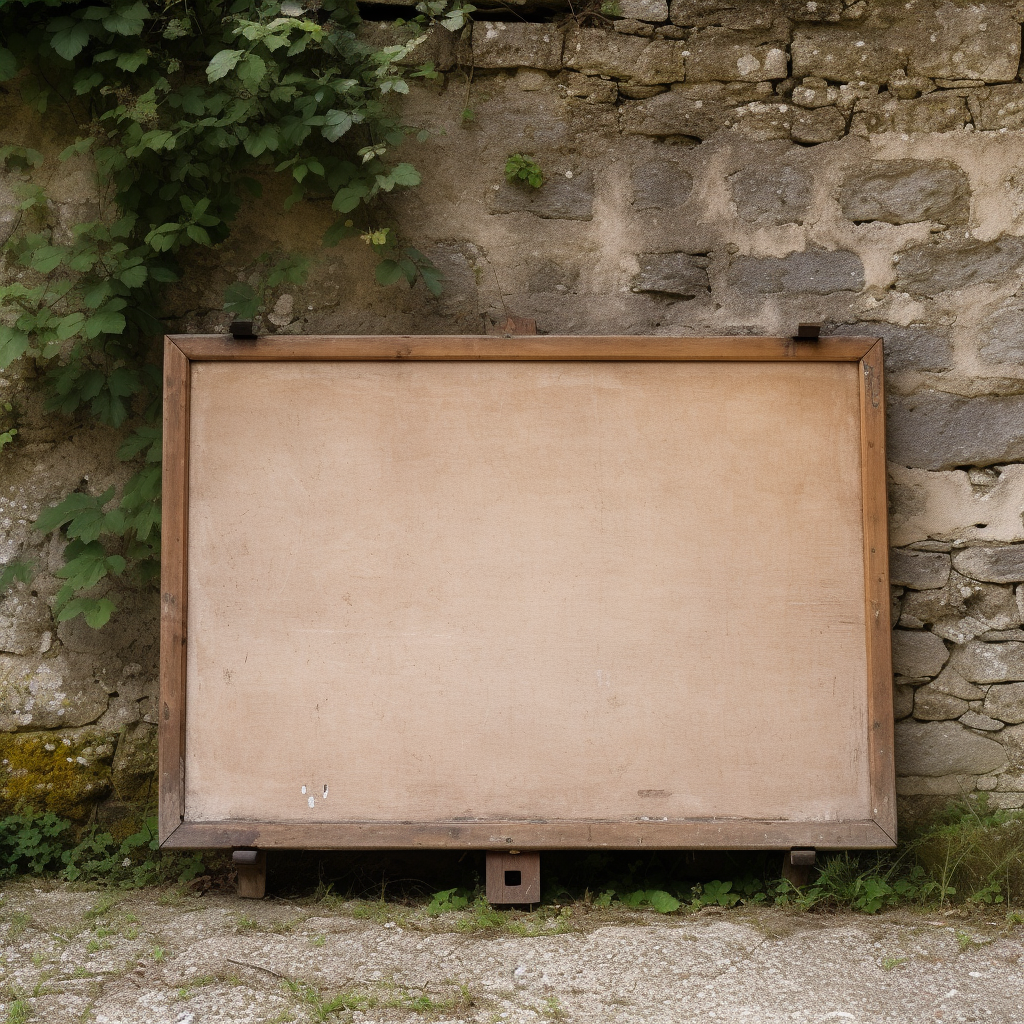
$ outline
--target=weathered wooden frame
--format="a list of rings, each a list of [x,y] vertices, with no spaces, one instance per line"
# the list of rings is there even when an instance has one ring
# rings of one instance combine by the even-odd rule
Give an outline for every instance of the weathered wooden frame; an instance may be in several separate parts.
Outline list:
[[[876,338],[830,337],[807,341],[789,338],[545,337],[394,336],[364,337],[269,336],[251,342],[208,336],[167,336],[164,353],[164,409],[159,806],[160,842],[165,847],[196,848],[237,847],[369,850],[406,848],[501,849],[611,848],[694,849],[884,848],[895,845],[896,827],[888,571],[882,343]],[[229,821],[189,822],[184,817],[189,420],[191,363],[197,361],[407,361],[692,361],[849,362],[859,364],[868,688],[868,760],[872,816],[865,820],[830,822],[717,819],[671,821],[310,823]]]

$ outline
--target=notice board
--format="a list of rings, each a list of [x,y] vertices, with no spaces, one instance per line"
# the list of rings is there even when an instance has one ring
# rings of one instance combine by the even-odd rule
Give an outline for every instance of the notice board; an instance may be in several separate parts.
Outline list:
[[[270,337],[244,342],[219,335],[166,339],[159,826],[165,846],[351,848],[828,848],[892,846],[895,838],[881,343],[871,338]]]

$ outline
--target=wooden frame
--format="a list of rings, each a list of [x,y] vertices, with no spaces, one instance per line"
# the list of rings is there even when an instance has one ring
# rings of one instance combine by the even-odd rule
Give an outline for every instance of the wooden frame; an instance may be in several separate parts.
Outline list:
[[[882,344],[878,339],[836,337],[804,342],[789,338],[479,337],[329,337],[275,336],[241,342],[225,336],[173,336],[165,339],[164,424],[159,806],[160,841],[166,847],[346,848],[354,850],[412,848],[504,849],[607,848],[692,849],[882,848],[895,845],[896,829],[888,575]],[[295,823],[234,821],[192,822],[185,819],[185,655],[187,643],[187,577],[190,399],[190,364],[208,361],[416,361],[843,362],[859,364],[868,698],[867,758],[872,815],[864,820],[815,822],[736,819],[565,821],[492,821]]]

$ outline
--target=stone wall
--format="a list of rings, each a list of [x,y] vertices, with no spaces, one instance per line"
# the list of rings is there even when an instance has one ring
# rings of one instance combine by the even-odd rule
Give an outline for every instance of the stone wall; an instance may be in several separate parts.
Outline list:
[[[317,260],[308,285],[275,296],[273,329],[293,333],[479,333],[511,313],[536,318],[542,333],[787,334],[798,322],[821,321],[828,331],[880,335],[885,339],[888,394],[897,761],[904,818],[956,796],[984,790],[997,807],[1024,807],[1024,302],[1024,84],[1020,76],[1022,3],[702,0],[619,0],[621,18],[575,14],[554,0],[480,10],[477,22],[459,38],[437,31],[416,52],[445,72],[440,81],[414,87],[403,116],[433,134],[403,154],[424,171],[423,187],[392,199],[388,216],[445,271],[446,292],[435,300],[423,288],[383,290],[372,283],[372,256],[359,241],[317,250],[330,211],[312,202],[283,214],[284,185],[269,178],[263,200],[243,211],[234,237],[215,257],[199,252],[167,309],[171,331],[223,330],[222,288],[249,275],[264,250],[306,250]],[[42,541],[27,525],[38,509],[78,486],[96,493],[119,478],[110,432],[44,417],[24,369],[0,382],[0,397],[18,401],[21,435],[0,457],[0,562],[33,550],[44,568],[30,585],[16,585],[0,605],[0,806],[25,796],[82,816],[101,798],[107,813],[146,794],[152,768],[156,654],[154,601],[142,595],[101,634],[78,623],[55,626],[49,612],[60,541]],[[67,166],[52,171],[53,225],[58,234],[91,202],[88,180]],[[535,192],[505,183],[502,166],[517,151],[540,163],[547,183]],[[3,96],[8,131],[38,146],[41,129]],[[368,22],[366,33],[387,39],[400,29]],[[64,143],[57,128],[46,128],[48,153]],[[9,183],[0,178],[0,202],[11,208]]]

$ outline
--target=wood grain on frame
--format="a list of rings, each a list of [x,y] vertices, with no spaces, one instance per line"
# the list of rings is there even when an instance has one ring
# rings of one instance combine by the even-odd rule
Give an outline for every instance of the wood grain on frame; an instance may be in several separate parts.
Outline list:
[[[180,824],[184,813],[184,726],[187,571],[189,404],[189,360],[169,338],[164,345],[163,445],[161,556],[161,628],[160,632],[161,670],[159,713],[159,832],[163,843]]]
[[[431,337],[409,336],[267,336],[254,341],[238,341],[223,335],[173,337],[190,360],[241,361],[365,360],[370,361],[468,360],[499,361],[519,360],[588,361],[781,361],[786,362],[857,361],[872,347],[874,339],[831,337],[808,343],[787,338],[726,337],[716,338],[525,336],[510,337],[478,336],[451,336]]]
[[[884,419],[881,395],[881,346],[875,339],[847,338],[795,343],[783,338],[662,339],[658,338],[321,338],[277,337],[251,343],[216,337],[169,338],[166,351],[163,588],[162,607],[160,817],[161,841],[167,846],[239,846],[373,849],[434,847],[477,848],[696,848],[877,847],[893,845],[895,826],[884,481]],[[873,820],[812,822],[745,819],[679,821],[475,821],[315,822],[185,821],[183,774],[185,717],[186,559],[188,536],[189,359],[204,361],[568,361],[673,362],[677,361],[862,362],[860,391],[866,622],[870,729],[867,739]]]
[[[895,844],[896,838],[893,689],[891,654],[890,596],[888,578],[888,544],[885,447],[885,421],[882,341],[878,341],[862,359],[860,366],[864,541],[869,703],[869,756],[872,799],[872,816]]]
[[[474,822],[324,823],[308,824],[261,822],[184,822],[164,845],[179,848],[235,848],[239,847],[374,850],[399,849],[524,849],[539,850],[570,849],[787,849],[798,846],[820,849],[880,848],[892,846],[890,839],[873,820],[819,823],[798,823],[760,820],[708,820],[685,822]]]

